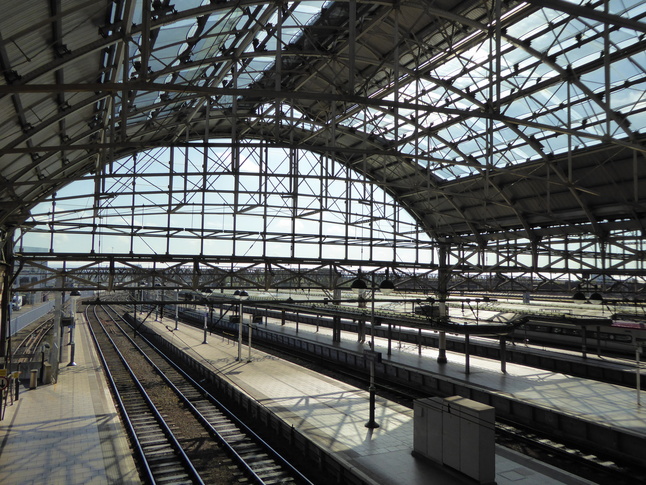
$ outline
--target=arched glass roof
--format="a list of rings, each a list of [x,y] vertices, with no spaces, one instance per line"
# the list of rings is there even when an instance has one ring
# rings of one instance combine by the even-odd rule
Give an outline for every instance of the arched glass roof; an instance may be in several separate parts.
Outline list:
[[[69,185],[32,211],[33,228],[20,241],[20,247],[41,248],[41,252],[53,254],[96,254],[103,253],[154,257],[164,255],[199,257],[224,255],[248,261],[257,258],[340,261],[349,260],[398,265],[414,264],[435,259],[432,242],[415,221],[381,189],[332,159],[318,156],[304,150],[295,157],[293,150],[253,144],[234,150],[226,146],[226,140],[212,140],[214,147],[158,148],[118,161],[110,175],[97,182],[96,176],[88,176]]]
[[[0,60],[5,78],[0,81],[1,224],[13,227],[29,220],[29,209],[76,178],[109,172],[119,159],[147,149],[226,140],[231,144],[262,142],[331,157],[382,187],[435,239],[468,240],[482,246],[503,238],[520,237],[533,241],[574,228],[600,237],[617,229],[640,231],[646,214],[642,202],[646,187],[643,163],[645,35],[644,0],[572,1],[403,1],[396,4],[354,1],[261,2],[121,0],[100,2],[71,1],[48,8],[32,3],[18,6],[4,1],[6,15],[1,21]]]

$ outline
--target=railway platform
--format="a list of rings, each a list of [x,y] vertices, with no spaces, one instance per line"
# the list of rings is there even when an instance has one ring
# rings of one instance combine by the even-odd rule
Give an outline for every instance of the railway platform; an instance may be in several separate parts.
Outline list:
[[[565,414],[576,415],[594,422],[603,423],[611,427],[627,429],[646,438],[646,391],[641,390],[639,402],[636,389],[608,383],[597,380],[575,377],[562,373],[506,362],[504,374],[499,360],[470,355],[469,360],[469,372],[466,371],[466,356],[461,353],[446,351],[447,364],[437,364],[438,349],[426,347],[419,351],[417,345],[411,343],[393,344],[392,355],[387,357],[388,361],[404,367],[417,369],[458,382],[464,382],[493,392],[502,393],[520,401],[531,403],[541,407]],[[358,343],[356,333],[344,332],[340,344],[332,344],[332,329],[321,327],[314,332],[311,325],[296,326],[293,322],[283,325],[277,320],[269,319],[267,325],[261,327],[275,333],[298,337],[312,342],[336,346],[359,353],[368,347],[369,334],[365,343]],[[387,345],[386,340],[377,338],[375,342],[375,350],[382,353],[386,360]],[[568,351],[568,357],[574,366],[587,360]],[[613,365],[613,359],[607,358],[603,365]],[[535,348],[528,350],[536,355],[542,352]]]
[[[466,484],[474,482],[446,468],[411,455],[413,439],[413,411],[378,397],[375,414],[379,428],[370,430],[364,426],[369,412],[369,393],[256,350],[243,345],[241,361],[237,361],[237,341],[209,334],[205,345],[202,329],[182,324],[175,331],[173,319],[160,322],[149,321],[146,325],[170,344],[200,362],[317,445],[326,450],[368,484]],[[140,483],[123,428],[120,423],[85,323],[77,325],[75,366],[65,366],[69,359],[65,352],[57,383],[32,390],[22,389],[19,400],[7,408],[5,419],[0,422],[0,481],[2,485]],[[579,379],[508,364],[506,376],[500,373],[498,362],[472,357],[470,375],[464,375],[464,356],[448,352],[449,364],[435,371],[471,381],[479,379],[495,392],[511,392],[528,399],[541,398],[548,405],[589,413],[596,407],[597,419],[645,430],[646,411],[633,407],[620,409],[616,402],[634,402],[634,390],[626,389],[623,399],[618,388],[612,392]],[[590,482],[496,445],[496,484],[586,484]],[[313,341],[330,342],[331,336],[327,330],[309,331],[306,326],[283,325],[270,321],[265,329]],[[422,355],[396,350],[388,359],[402,359],[407,365],[436,367],[434,349],[424,349]],[[355,341],[356,335],[346,334],[340,345],[357,350],[366,346]]]
[[[328,453],[361,478],[365,484],[383,485],[466,484],[474,482],[450,469],[413,456],[413,410],[378,397],[374,416],[380,427],[373,429],[366,428],[365,424],[369,415],[369,397],[367,392],[252,348],[251,353],[246,345],[242,345],[240,361],[237,341],[217,335],[208,335],[204,344],[204,331],[181,323],[175,330],[174,320],[168,319],[160,322],[150,321],[144,324],[172,346],[235,387],[260,406],[306,437],[309,441]],[[576,484],[593,483],[496,445],[496,484]],[[318,334],[301,330],[298,335],[302,338],[329,338],[322,332]],[[294,328],[275,326],[276,331],[295,332]],[[345,342],[351,346],[359,344]]]
[[[0,423],[0,482],[4,485],[86,485],[119,484],[133,485],[141,483],[135,465],[126,435],[115,407],[97,355],[85,324],[78,324],[76,328],[74,366],[69,366],[69,346],[65,346],[57,383],[30,389],[21,386],[18,400],[6,407],[4,419]]]

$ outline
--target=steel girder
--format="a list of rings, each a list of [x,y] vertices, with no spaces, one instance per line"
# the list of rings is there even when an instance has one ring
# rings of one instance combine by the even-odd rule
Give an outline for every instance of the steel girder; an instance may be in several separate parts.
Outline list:
[[[306,20],[300,3],[220,2],[184,10],[167,2],[79,2],[65,11],[54,1],[45,12],[34,5],[22,6],[22,25],[1,24],[0,59],[6,82],[0,86],[0,106],[6,135],[0,149],[0,225],[30,227],[29,209],[80,176],[110,172],[120,158],[152,147],[183,146],[226,136],[234,147],[254,140],[292,150],[304,148],[334,159],[378,185],[406,210],[432,239],[453,246],[456,253],[481,256],[456,257],[452,265],[472,275],[500,270],[514,279],[514,268],[540,275],[597,273],[625,278],[639,277],[643,269],[641,247],[646,176],[643,166],[643,5],[624,6],[622,2],[595,2],[580,6],[555,0],[548,3],[488,2],[334,2]],[[185,28],[181,40],[171,39],[172,28]],[[573,253],[570,245],[587,248]]]

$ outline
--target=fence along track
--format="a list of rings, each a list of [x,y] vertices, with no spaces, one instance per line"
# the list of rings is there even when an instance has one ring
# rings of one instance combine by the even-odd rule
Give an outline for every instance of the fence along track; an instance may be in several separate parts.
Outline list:
[[[266,484],[296,484],[311,485],[310,481],[243,423],[230,411],[181,369],[163,355],[154,345],[138,334],[136,344],[156,371],[158,375],[164,379],[207,430],[227,449],[229,454],[248,478],[255,483]],[[118,318],[128,324],[112,309],[113,318]]]
[[[89,306],[86,310],[86,318],[109,381],[115,393],[117,402],[123,413],[126,426],[129,430],[140,458],[144,474],[149,482],[155,484],[204,484],[172,432],[148,396],[146,392],[96,314],[96,307],[93,306],[94,314],[89,316]]]

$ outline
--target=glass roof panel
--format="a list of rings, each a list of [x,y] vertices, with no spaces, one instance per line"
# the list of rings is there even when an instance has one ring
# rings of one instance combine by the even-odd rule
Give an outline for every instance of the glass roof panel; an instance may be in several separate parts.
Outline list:
[[[400,142],[396,148],[405,154],[420,155],[423,165],[429,152],[434,160],[461,164],[455,168],[433,162],[430,167],[438,176],[450,178],[476,172],[479,166],[463,160],[506,165],[543,157],[548,152],[558,153],[568,148],[570,143],[582,146],[598,143],[598,136],[628,136],[620,118],[603,124],[609,110],[618,112],[634,126],[644,126],[646,54],[622,55],[638,40],[633,30],[623,27],[608,29],[598,19],[573,15],[554,9],[520,5],[516,17],[505,23],[500,40],[486,35],[490,25],[467,31],[464,24],[450,21],[426,40],[432,46],[451,45],[450,49],[436,49],[430,59],[402,55],[401,61],[410,71],[402,70],[397,91],[384,84],[371,91],[371,98],[390,102],[403,101],[419,105],[420,109],[400,108],[390,113],[387,103],[380,108],[349,104],[340,123],[361,133]],[[164,72],[157,82],[229,86],[233,79],[233,51],[245,53],[237,62],[236,87],[243,88],[259,80],[275,66],[277,12],[274,4],[228,8],[222,3],[217,10],[203,18],[192,17],[170,22],[159,29],[148,64],[153,72]],[[321,10],[334,3],[312,1],[285,3],[282,18],[282,42],[294,42],[302,36],[304,27],[321,18]],[[607,5],[612,14],[634,17],[646,13],[645,0],[614,0]],[[314,115],[286,104],[282,110],[291,115],[282,118],[282,123],[314,130],[319,128],[309,121]],[[137,92],[136,108],[143,112],[148,105],[159,102],[159,97]],[[194,0],[176,4],[184,12],[210,2]],[[275,104],[256,106],[256,115],[272,116]],[[135,36],[130,56],[135,61],[139,55],[139,37]],[[393,79],[388,60],[381,66],[383,79]],[[219,106],[228,107],[233,100],[230,95],[217,96]],[[164,108],[156,116],[176,115],[176,110]],[[603,52],[615,54],[610,63],[604,65]],[[491,109],[497,113],[492,121],[481,115]],[[135,23],[141,20],[141,3],[137,2]],[[259,15],[266,15],[261,29],[255,23]],[[576,133],[569,138],[559,133],[566,129]],[[312,44],[318,31],[314,30],[308,33]],[[487,149],[493,137],[495,144],[493,151]],[[589,6],[602,13],[603,6]],[[528,137],[534,137],[537,143],[527,143]],[[223,53],[218,63],[211,61]]]

